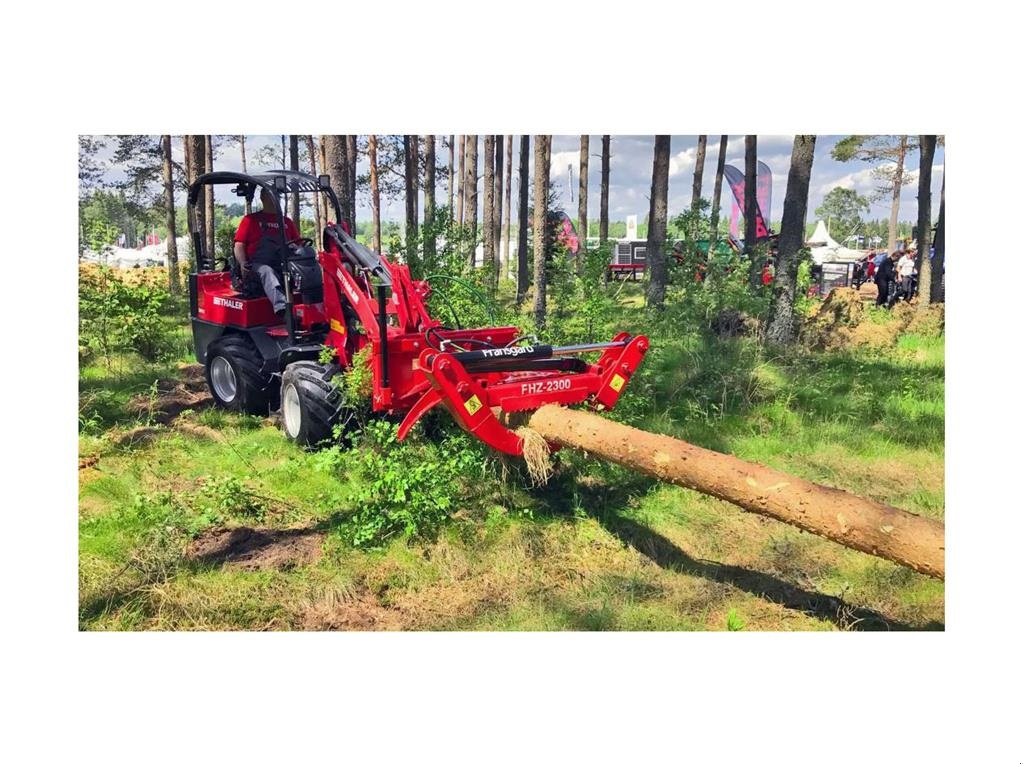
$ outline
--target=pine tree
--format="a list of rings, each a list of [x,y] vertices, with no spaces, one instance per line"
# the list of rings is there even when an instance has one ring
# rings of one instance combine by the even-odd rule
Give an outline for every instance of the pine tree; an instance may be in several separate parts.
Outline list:
[[[647,289],[647,302],[650,307],[658,309],[663,306],[667,285],[667,267],[664,249],[667,231],[667,212],[668,182],[671,148],[671,137],[667,135],[655,135],[646,255],[647,268],[649,275],[649,281]]]
[[[528,213],[530,136],[524,133],[520,138],[518,179],[519,187],[518,214],[517,249],[517,306],[521,305],[525,299],[529,286],[528,250],[527,245]]]
[[[162,167],[164,194],[164,203],[168,233],[167,246],[167,261],[169,280],[169,290],[172,295],[180,294],[180,286],[176,237],[174,195],[173,172],[170,135],[161,135]]]
[[[435,199],[435,172],[436,168],[435,149],[435,135],[425,135],[424,140],[424,218],[425,234],[423,244],[423,252],[425,257],[433,257],[436,252],[436,237],[434,229],[435,210],[436,206]]]
[[[601,190],[599,236],[600,243],[603,247],[608,241],[609,218],[608,214],[610,163],[610,135],[602,135],[601,180]]]
[[[797,270],[800,262],[800,252],[803,247],[807,212],[809,185],[816,139],[815,135],[797,135],[794,139],[791,162],[788,176],[773,288],[772,303],[766,331],[767,341],[777,344],[788,344],[794,339],[794,312]]]
[[[580,135],[579,177],[579,198],[578,215],[580,243],[581,249],[577,255],[576,266],[577,274],[582,274],[585,257],[586,245],[588,234],[588,179],[589,157],[589,135]]]
[[[546,289],[547,285],[546,268],[546,252],[547,208],[550,167],[550,145],[551,137],[546,135],[538,135],[535,140],[534,161],[534,202],[533,225],[534,285],[534,322],[537,329],[541,330],[545,327],[546,317]]]

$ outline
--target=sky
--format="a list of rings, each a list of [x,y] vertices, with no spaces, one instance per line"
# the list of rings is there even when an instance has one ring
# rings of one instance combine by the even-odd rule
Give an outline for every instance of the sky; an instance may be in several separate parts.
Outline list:
[[[620,135],[611,137],[609,219],[622,220],[636,214],[641,222],[647,217],[653,154],[653,136]],[[840,185],[870,198],[875,188],[871,165],[860,161],[836,162],[829,154],[841,136],[818,136],[812,169],[807,220],[814,223],[814,212],[828,191]],[[579,136],[553,136],[551,180],[559,192],[562,207],[575,219],[578,209]],[[691,135],[672,136],[669,187],[669,217],[690,207],[698,137]],[[759,135],[757,157],[768,165],[773,175],[771,222],[781,222],[793,135]],[[591,222],[599,216],[601,135],[591,135],[587,206]],[[261,147],[271,146],[279,158],[281,136],[252,135],[246,137],[246,153],[250,172],[269,170],[272,166],[253,163]],[[709,136],[703,178],[703,197],[711,198],[721,136]],[[221,143],[214,164],[216,170],[241,170],[240,147]],[[917,183],[906,184],[901,193],[900,220],[917,221]],[[726,162],[744,171],[744,135],[735,135],[728,138]],[[933,199],[937,199],[944,174],[944,147],[937,147],[933,163],[932,187]],[[382,199],[382,220],[404,221],[404,201]],[[888,219],[891,199],[873,202],[865,219]],[[362,187],[357,194],[357,218],[365,220],[371,217],[368,190]],[[513,198],[517,194],[518,136],[514,140]],[[438,174],[438,202],[446,199],[447,176]],[[219,189],[218,200],[227,204],[237,200],[226,187]],[[722,192],[722,209],[727,216],[732,203],[727,186]],[[917,172],[920,157],[915,153],[908,157],[907,170]],[[446,164],[448,155],[438,139],[438,164]],[[107,171],[107,181],[116,180],[120,174],[115,167]],[[367,159],[360,158],[359,174],[368,172]],[[180,142],[174,148],[176,159],[182,160]],[[937,217],[938,205],[933,203],[933,220]],[[483,174],[483,159],[479,160],[479,173]],[[482,209],[483,193],[477,196]],[[482,156],[483,141],[481,136],[479,150]]]

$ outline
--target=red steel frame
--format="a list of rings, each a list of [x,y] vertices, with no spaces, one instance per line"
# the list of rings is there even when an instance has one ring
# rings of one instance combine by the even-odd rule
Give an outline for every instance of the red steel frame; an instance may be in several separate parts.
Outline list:
[[[373,411],[406,413],[397,435],[403,440],[419,419],[434,406],[443,405],[463,428],[495,449],[514,455],[522,455],[522,440],[498,420],[497,413],[533,410],[550,403],[569,405],[587,402],[596,409],[612,409],[650,346],[647,337],[619,333],[595,364],[588,364],[585,372],[544,371],[470,372],[451,352],[438,350],[428,342],[427,331],[441,325],[429,315],[425,302],[432,290],[426,282],[413,280],[408,266],[379,257],[391,278],[391,294],[385,304],[387,342],[382,344],[379,309],[372,284],[349,261],[333,238],[326,238],[326,249],[317,255],[323,274],[323,304],[295,303],[297,325],[307,328],[316,322],[329,326],[324,344],[335,349],[339,366],[349,368],[355,353],[368,344],[372,347]],[[240,299],[232,289],[228,273],[201,273],[199,315],[206,321],[248,327],[259,324],[275,325],[267,299]],[[505,347],[521,336],[521,331],[513,326],[442,331],[435,335],[467,349]],[[354,334],[344,321],[343,301],[357,313],[365,332]],[[268,333],[279,334],[285,330],[271,327]]]

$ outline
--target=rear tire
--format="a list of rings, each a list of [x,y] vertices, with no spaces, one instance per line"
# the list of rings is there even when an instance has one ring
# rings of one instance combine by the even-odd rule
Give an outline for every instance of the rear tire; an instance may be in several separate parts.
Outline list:
[[[231,334],[222,337],[211,344],[207,352],[206,369],[206,378],[208,386],[216,404],[224,409],[256,415],[267,415],[270,402],[275,396],[272,376],[263,372],[264,362],[252,340],[243,335]]]
[[[298,444],[308,447],[315,447],[332,440],[334,427],[341,422],[345,411],[344,396],[340,389],[332,384],[332,379],[341,372],[337,365],[324,365],[309,361],[297,361],[287,366],[282,377],[281,396],[281,424],[286,436]]]

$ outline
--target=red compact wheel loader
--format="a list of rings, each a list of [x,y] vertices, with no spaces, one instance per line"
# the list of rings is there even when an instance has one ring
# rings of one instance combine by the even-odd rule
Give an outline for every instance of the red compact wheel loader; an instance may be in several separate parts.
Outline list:
[[[498,451],[521,456],[522,440],[497,417],[502,413],[534,410],[545,404],[585,404],[600,410],[613,408],[648,349],[648,338],[620,333],[610,341],[569,346],[542,345],[513,326],[464,329],[448,329],[431,317],[426,306],[432,287],[412,277],[408,265],[394,263],[356,241],[342,226],[340,205],[326,175],[317,177],[292,171],[274,171],[260,176],[221,171],[202,175],[189,188],[188,205],[195,269],[189,276],[191,316],[197,359],[205,364],[208,386],[219,407],[262,415],[280,406],[284,433],[298,443],[312,447],[327,441],[347,410],[343,395],[331,380],[350,365],[357,351],[369,346],[373,385],[372,407],[375,412],[404,416],[398,432],[401,440],[429,410],[441,404],[464,429]],[[196,208],[206,186],[233,184],[235,193],[251,201],[257,189],[270,191],[277,205],[264,213],[279,224],[266,230],[276,237],[280,264],[274,263],[286,297],[283,318],[276,315],[267,296],[242,281],[232,255],[220,260],[206,250]],[[315,252],[309,240],[288,242],[280,199],[283,194],[323,194],[333,208],[336,223],[328,223],[323,232],[323,251]],[[324,346],[334,350],[334,363],[320,363]],[[600,354],[590,363],[583,355]]]

